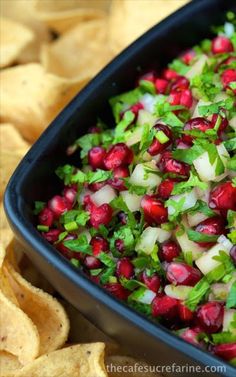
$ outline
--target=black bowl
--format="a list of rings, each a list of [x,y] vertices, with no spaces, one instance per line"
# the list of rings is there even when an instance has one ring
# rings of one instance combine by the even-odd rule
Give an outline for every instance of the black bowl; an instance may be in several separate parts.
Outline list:
[[[154,365],[168,365],[169,369],[163,370],[165,374],[176,375],[184,375],[184,369],[180,374],[171,367],[172,363],[202,367],[202,375],[217,375],[235,376],[236,372],[233,367],[216,357],[184,341],[171,333],[168,329],[154,323],[116,299],[92,282],[81,272],[72,265],[41,237],[34,225],[34,218],[32,210],[35,200],[46,200],[52,195],[60,191],[60,183],[54,173],[56,167],[68,160],[65,153],[66,147],[80,135],[86,133],[89,126],[93,125],[98,115],[102,118],[111,122],[111,114],[107,101],[112,96],[132,88],[139,72],[153,66],[158,69],[162,67],[182,51],[203,39],[211,36],[210,26],[223,23],[225,18],[225,12],[236,7],[235,0],[198,0],[190,3],[147,32],[114,60],[83,90],[72,101],[59,115],[47,129],[23,159],[14,173],[7,187],[5,194],[5,209],[11,226],[16,236],[23,245],[30,259],[60,293],[98,327],[122,344],[133,354],[146,359]],[[186,375],[199,375],[199,371],[187,371]]]

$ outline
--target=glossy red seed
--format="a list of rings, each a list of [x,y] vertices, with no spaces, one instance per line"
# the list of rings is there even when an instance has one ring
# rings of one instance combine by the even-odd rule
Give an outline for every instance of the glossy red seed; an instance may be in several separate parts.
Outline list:
[[[90,131],[88,132],[93,134],[96,133],[101,133],[101,128],[97,126],[93,126],[91,127],[90,127],[88,131]]]
[[[93,207],[89,209],[90,215],[90,222],[93,227],[97,228],[101,225],[108,225],[110,222],[111,221],[113,212],[111,207],[109,204],[105,203],[98,207],[94,205]]]
[[[213,128],[214,126],[211,122],[206,119],[202,117],[197,117],[191,119],[185,123],[184,130],[187,131],[197,130],[202,132],[206,132],[208,130]],[[194,138],[193,136],[188,135],[184,135],[183,138],[184,142],[191,144],[191,143]]]
[[[141,208],[143,208],[145,221],[150,225],[156,225],[161,224],[167,222],[168,218],[168,212],[166,207],[165,209],[164,203],[158,199],[159,198],[155,195],[144,195],[141,201]]]
[[[175,160],[172,156],[172,153],[169,151],[164,151],[161,156],[161,158],[158,164],[157,164],[162,173],[171,173],[179,175],[187,176],[189,175],[190,165],[187,164],[183,162]]]
[[[188,323],[192,321],[194,316],[194,314],[187,306],[182,303],[184,302],[179,302],[178,307],[178,311],[180,319],[184,322],[188,322]]]
[[[126,289],[119,283],[108,283],[102,286],[106,289],[106,290],[112,294],[117,298],[123,300],[127,300],[127,299],[131,292]]]
[[[192,145],[193,144],[192,141],[192,137],[188,135],[183,135],[183,137],[176,139],[176,148],[179,149],[189,149]]]
[[[235,95],[236,93],[236,89],[234,89],[230,88],[229,84],[236,81],[236,69],[234,69],[228,68],[230,69],[226,69],[221,75],[221,81],[223,85],[224,89],[228,89],[232,90]]]
[[[118,252],[123,253],[125,249],[124,241],[121,239],[117,239],[115,242],[115,246],[118,251]]]
[[[66,200],[67,199],[63,197],[58,195],[55,195],[50,201],[49,199],[48,205],[49,209],[54,213],[55,217],[58,217],[64,213],[72,207],[71,203]]]
[[[65,187],[63,191],[63,195],[66,199],[69,202],[73,205],[75,203],[77,195],[77,187],[76,189],[73,185],[72,187],[68,186],[66,187]]]
[[[236,265],[236,245],[234,245],[230,250],[230,256],[235,265]]]
[[[218,185],[211,191],[209,199],[209,206],[211,209],[222,210],[228,210],[230,209],[235,211],[236,209],[236,189],[230,181],[223,183],[221,183]]]
[[[218,36],[212,40],[211,49],[212,53],[215,54],[232,52],[234,50],[232,42],[226,37],[224,36]]]
[[[39,214],[38,218],[39,222],[39,224],[44,225],[50,227],[52,226],[54,219],[54,215],[53,211],[46,207],[44,208],[43,208]]]
[[[153,291],[153,292],[157,293],[161,285],[161,281],[159,276],[155,273],[150,276],[149,277],[145,271],[141,274],[141,281],[146,285],[148,289]]]
[[[186,51],[180,56],[180,57],[183,62],[187,65],[189,65],[195,57],[196,56],[196,52],[194,50],[190,49]]]
[[[176,242],[171,240],[168,240],[166,241],[160,245],[158,253],[161,261],[172,262],[174,258],[178,257],[180,254],[181,250],[179,246]]]
[[[164,69],[162,74],[163,78],[169,81],[170,80],[172,80],[178,77],[179,75],[178,73],[171,69],[167,68],[168,69]]]
[[[212,235],[218,235],[225,234],[226,231],[225,226],[226,225],[224,219],[220,217],[216,216],[217,217],[212,217],[205,220],[201,222],[195,227],[195,231],[205,234]],[[199,245],[203,247],[210,247],[216,242],[198,242]]]
[[[220,344],[213,347],[212,348],[212,352],[216,355],[225,360],[229,361],[236,358],[236,343],[227,343],[223,344]]]
[[[83,262],[85,266],[89,269],[97,269],[101,267],[102,265],[101,261],[94,256],[87,255],[84,260]]]
[[[88,153],[88,162],[91,167],[95,170],[96,169],[103,169],[104,167],[104,159],[106,155],[106,152],[104,148],[99,146],[98,146],[91,148]]]
[[[168,90],[169,84],[168,80],[160,78],[158,78],[157,80],[156,78],[155,84],[156,90],[158,94],[166,94]]]
[[[185,77],[184,76],[180,76],[173,80],[173,81],[170,88],[171,92],[180,92],[184,90],[189,88],[190,84],[189,80]]]
[[[187,89],[184,90],[180,92],[178,91],[174,91],[170,93],[169,98],[169,103],[173,106],[180,105],[189,108],[191,108],[193,104],[193,99],[192,95],[191,90]]]
[[[145,73],[138,77],[137,84],[140,85],[140,82],[144,80],[145,81],[149,81],[153,83],[155,83],[156,75],[155,71],[151,70],[152,71],[149,71]]]
[[[91,184],[88,185],[89,190],[93,191],[94,192],[98,191],[99,190],[107,184],[107,180],[105,181],[99,182],[95,182]]]
[[[162,199],[167,200],[170,196],[175,184],[178,181],[176,180],[171,178],[167,178],[163,180],[158,187],[157,192],[158,196]]]
[[[122,191],[127,190],[125,183],[123,179],[129,177],[130,173],[129,174],[129,170],[127,167],[121,166],[122,167],[118,167],[113,170],[113,178],[109,180],[108,179],[108,184],[109,184],[115,189],[119,191]]]
[[[159,316],[163,316],[165,320],[172,320],[173,318],[177,318],[178,314],[178,300],[174,298],[165,295],[160,297],[155,297],[151,304],[152,308],[152,314],[154,317]]]
[[[223,320],[224,309],[222,304],[218,302],[212,301],[205,304],[204,304],[198,309],[197,314],[197,321],[198,325],[204,329],[207,333],[214,333],[220,330],[222,326]]]
[[[142,103],[139,102],[135,104],[130,107],[129,110],[130,111],[135,115],[135,121],[137,118],[140,110],[144,109],[144,107]]]
[[[166,277],[170,283],[172,283],[176,285],[184,285],[193,286],[200,280],[202,276],[200,271],[198,269],[181,262],[172,262],[167,266]]]
[[[152,143],[148,149],[148,153],[152,156],[154,156],[158,154],[164,150],[169,146],[171,145],[173,135],[171,130],[168,126],[161,124],[157,124],[153,127],[155,128],[157,132],[160,131],[165,134],[168,139],[166,142],[162,143],[155,137],[154,138],[152,142]]]
[[[129,258],[125,257],[123,258],[122,258],[117,261],[116,272],[117,277],[124,277],[127,279],[129,279],[133,277],[134,273],[134,267]]]
[[[42,232],[42,236],[50,243],[53,243],[57,241],[59,236],[61,232],[59,229],[51,229],[47,232]]]
[[[117,143],[110,148],[104,160],[104,164],[106,169],[109,170],[113,170],[116,168],[129,165],[133,160],[133,153],[132,151],[126,144],[122,143]]]
[[[108,251],[109,247],[108,241],[104,238],[101,236],[95,236],[91,238],[90,244],[92,247],[92,251],[94,256],[98,256],[101,252],[105,252]]]
[[[198,338],[199,334],[202,332],[201,330],[197,328],[198,329],[193,328],[189,328],[185,330],[180,334],[180,336],[181,338],[188,342],[192,344],[198,345],[200,344]]]

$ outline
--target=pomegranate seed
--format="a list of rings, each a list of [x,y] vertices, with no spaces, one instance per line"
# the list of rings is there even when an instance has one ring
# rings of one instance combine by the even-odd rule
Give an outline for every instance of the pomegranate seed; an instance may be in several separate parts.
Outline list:
[[[231,68],[227,69],[221,74],[221,81],[223,85],[224,89],[228,89],[232,90],[234,94],[236,94],[236,90],[235,89],[231,89],[229,85],[231,82],[235,82],[236,80],[236,69],[229,69]]]
[[[127,279],[129,279],[133,277],[134,273],[134,267],[131,262],[129,258],[123,257],[125,258],[122,258],[117,261],[116,272],[117,277],[124,277]]]
[[[155,131],[160,131],[164,133],[167,137],[168,139],[166,142],[162,143],[156,138],[153,139],[152,143],[148,149],[148,153],[152,156],[159,154],[161,152],[167,148],[172,142],[172,132],[168,126],[161,124],[157,124],[153,127],[157,130]]]
[[[46,208],[43,208],[39,214],[38,218],[39,222],[39,224],[44,225],[50,227],[52,226],[54,219],[54,213],[49,208],[45,207]]]
[[[220,344],[213,347],[212,348],[212,352],[216,355],[224,359],[229,361],[230,360],[236,358],[236,343],[226,343],[224,344]]]
[[[117,250],[121,253],[123,253],[125,248],[124,243],[125,242],[121,239],[117,239],[115,242],[115,246]]]
[[[153,83],[155,83],[156,75],[155,71],[151,70],[153,71],[149,71],[145,73],[140,76],[139,77],[137,81],[137,84],[140,85],[140,81],[145,80],[145,81],[149,81]]]
[[[141,201],[141,208],[143,208],[145,221],[150,225],[155,224],[159,224],[167,222],[168,218],[168,212],[166,207],[165,209],[163,202],[159,200],[158,199],[156,195],[144,195],[144,196]]]
[[[108,181],[109,184],[115,189],[119,191],[122,191],[127,190],[124,180],[121,178],[124,178],[129,177],[130,173],[129,174],[129,169],[126,167],[120,166],[122,167],[118,167],[113,170],[113,178],[109,180]]]
[[[183,62],[187,65],[189,65],[194,58],[195,58],[196,54],[197,53],[193,50],[192,49],[188,50],[181,55],[180,57]]]
[[[104,160],[104,164],[106,169],[109,170],[113,170],[121,166],[126,166],[130,164],[132,162],[133,158],[133,153],[132,151],[126,144],[122,143],[117,143],[110,148]]]
[[[97,126],[94,126],[90,127],[88,131],[90,131],[88,132],[93,134],[96,133],[101,133],[101,128],[100,128]]]
[[[174,80],[173,81],[171,85],[171,91],[176,92],[176,91],[179,92],[189,88],[190,84],[189,80],[185,77],[183,76],[179,76]]]
[[[107,180],[105,181],[99,182],[95,182],[91,184],[88,185],[89,190],[93,191],[94,192],[98,191],[99,190],[107,184]]]
[[[212,301],[205,304],[204,304],[198,309],[197,314],[197,321],[200,327],[201,327],[208,333],[214,333],[220,330],[222,326],[224,310],[223,305],[218,302]]]
[[[218,130],[218,135],[219,135],[223,132],[224,132],[228,125],[228,121],[227,118],[224,117],[223,119],[221,116],[221,120]],[[212,124],[212,128],[214,128],[219,116],[218,114],[213,114],[211,122]]]
[[[193,286],[200,280],[202,276],[200,271],[196,268],[190,266],[184,263],[180,262],[172,262],[167,266],[166,276],[169,282],[170,282],[176,285],[184,285]]]
[[[236,245],[234,245],[230,250],[230,256],[236,266]]]
[[[72,206],[71,203],[66,200],[67,199],[63,197],[58,195],[56,195],[48,202],[48,206],[57,218],[68,210],[70,210]]]
[[[174,258],[178,257],[179,256],[181,251],[179,246],[176,242],[171,240],[168,240],[166,241],[160,245],[159,254],[161,261],[172,262]]]
[[[76,190],[74,186],[71,187],[69,186],[67,187],[65,187],[63,191],[63,195],[66,199],[67,201],[73,205],[74,205],[74,204],[76,200],[77,192],[77,187]]]
[[[166,94],[169,84],[168,80],[159,78],[157,80],[156,78],[155,85],[157,93],[162,94]]]
[[[108,225],[110,222],[112,218],[112,209],[110,205],[106,203],[105,203],[98,207],[94,205],[89,209],[90,215],[90,222],[93,227],[97,228],[101,225]]]
[[[165,295],[160,297],[155,297],[151,304],[152,308],[152,314],[154,317],[159,316],[163,316],[165,320],[170,320],[177,317],[178,313],[178,300],[174,298]]]
[[[176,179],[166,178],[166,179],[162,181],[158,187],[157,192],[158,196],[162,199],[167,200],[169,198],[174,187],[174,185],[177,181]]]
[[[126,225],[127,223],[127,214],[126,216],[125,212],[121,211],[117,214],[117,216],[122,225]]]
[[[194,316],[192,311],[186,306],[181,302],[179,302],[178,308],[179,316],[181,320],[181,321],[186,322],[190,322],[193,318]]]
[[[141,281],[146,285],[148,289],[153,291],[153,292],[157,293],[161,285],[161,281],[159,276],[155,273],[151,276],[148,276],[145,271],[141,274]]]
[[[214,126],[211,122],[206,119],[202,117],[191,118],[188,122],[185,123],[184,129],[185,131],[198,130],[205,133],[208,130],[213,128]],[[188,144],[191,145],[194,138],[195,137],[193,137],[189,135],[184,135],[183,137],[183,141]]]
[[[179,105],[181,105],[188,108],[191,108],[193,103],[193,99],[191,91],[188,89],[186,89],[180,92],[178,91],[174,91],[170,93],[169,99],[169,103],[174,106]]]
[[[164,152],[163,152],[160,160],[158,164],[159,169],[164,173],[171,173],[179,175],[187,176],[189,175],[190,165],[187,164],[183,162],[178,161],[172,158],[172,154],[170,151],[166,151]]]
[[[231,56],[229,57],[224,61],[221,63],[224,65],[229,65],[233,62],[236,61],[236,57],[235,56]]]
[[[103,287],[112,294],[119,299],[123,300],[127,300],[128,297],[130,293],[130,291],[129,291],[123,287],[120,283],[108,283],[103,286]]]
[[[189,149],[192,145],[192,140],[191,136],[187,135],[183,135],[183,137],[176,139],[176,148],[179,149]]]
[[[169,81],[174,79],[178,77],[179,76],[178,73],[171,69],[168,68],[164,70],[162,74],[163,78]]]
[[[228,210],[230,209],[235,211],[236,209],[236,187],[233,187],[232,183],[229,180],[228,182],[222,183],[217,186],[211,191],[209,199],[209,206],[211,209],[224,210]]]
[[[95,269],[100,268],[102,264],[100,260],[93,256],[87,255],[84,260],[84,265],[89,269]]]
[[[211,49],[212,53],[215,54],[219,54],[224,53],[231,52],[234,50],[232,42],[226,37],[224,36],[218,36],[212,40]]]
[[[183,339],[188,342],[192,344],[199,345],[198,335],[203,331],[197,328],[190,328],[188,329],[187,329],[179,336]]]
[[[126,111],[131,111],[134,115],[135,117],[133,121],[133,123],[136,121],[139,113],[139,110],[145,109],[144,108],[143,104],[138,102],[139,103],[137,103],[133,105],[129,108],[125,110],[125,111],[120,113],[120,119],[122,119],[123,118]]]
[[[108,251],[109,247],[108,241],[104,238],[101,236],[96,236],[92,237],[92,238],[90,242],[91,247],[92,245],[92,251],[94,256],[98,256],[101,252],[105,252]]]
[[[105,149],[99,146],[98,146],[91,148],[88,153],[88,162],[91,167],[95,170],[96,169],[103,169],[104,167],[104,159],[106,155],[106,153]]]
[[[42,232],[42,236],[50,243],[53,243],[57,241],[60,233],[62,232],[58,229],[52,229],[47,232]]]
[[[195,231],[205,234],[212,235],[218,235],[225,234],[225,222],[223,218],[219,217],[215,216],[217,217],[212,217],[205,220],[201,222],[195,227]],[[210,247],[216,242],[197,242],[200,246],[205,247]]]

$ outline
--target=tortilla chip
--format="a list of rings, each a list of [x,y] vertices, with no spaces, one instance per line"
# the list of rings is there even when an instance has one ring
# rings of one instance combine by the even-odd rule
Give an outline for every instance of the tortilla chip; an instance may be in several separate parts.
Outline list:
[[[23,248],[19,242],[15,237],[13,237],[6,247],[6,259],[14,268],[17,272],[20,272],[19,264],[23,258],[24,256],[24,252]]]
[[[33,41],[34,35],[32,31],[28,28],[18,23],[5,18],[0,18],[0,67],[5,67],[15,62],[22,51],[29,43]]]
[[[5,256],[5,249],[1,241],[0,242],[0,267],[1,269]]]
[[[5,249],[11,240],[13,236],[13,234],[8,224],[6,216],[4,210],[3,204],[1,201],[0,206],[0,235],[1,245],[3,246],[4,250],[4,257],[5,255]],[[0,268],[1,266],[1,255],[2,255],[0,250]],[[1,160],[1,150],[0,152],[0,162]],[[1,191],[1,187],[2,187],[0,182],[0,193]],[[2,261],[3,263],[3,260]]]
[[[1,323],[0,330],[0,350],[8,352],[18,357],[19,361],[24,365],[34,360],[37,356],[39,352],[39,335],[36,327],[29,317],[19,308],[10,301],[0,290],[0,301],[1,313],[0,319]]]
[[[1,83],[0,90],[0,116],[3,122],[9,122],[15,124],[18,129],[27,140],[34,141],[62,109],[80,89],[84,82],[73,83],[46,72],[40,64],[28,64],[5,69],[0,73],[0,79]],[[7,158],[13,159],[12,164],[15,164],[15,158],[9,152]]]
[[[6,376],[8,377],[80,377],[107,377],[107,375],[104,364],[104,349],[105,345],[102,343],[93,343],[89,344],[84,344],[71,346],[60,350],[58,350],[42,356],[20,370]]]
[[[5,267],[4,264],[0,271],[0,285],[2,292],[6,298],[10,300],[12,303],[18,307],[19,307],[19,304],[12,288],[8,280]]]
[[[118,53],[146,31],[180,7],[184,5],[189,0],[160,0],[156,1],[150,0],[138,0],[138,5],[134,6],[134,0],[113,0],[112,3],[109,21],[109,26],[110,48],[114,53]]]
[[[42,44],[51,40],[52,38],[50,31],[43,23],[36,18],[34,7],[35,0],[2,0],[0,3],[0,13],[2,17],[6,17],[12,20],[20,23],[32,30],[35,37],[33,41],[26,46],[18,57],[18,62],[22,63],[35,62],[39,61],[40,48]]]
[[[111,56],[107,46],[107,23],[106,18],[102,20],[90,21],[79,25],[70,30],[53,43],[42,48],[42,63],[46,70],[59,76],[66,78],[83,81],[87,81],[90,79],[110,60]]]
[[[37,0],[35,6],[35,12],[40,20],[46,23],[52,29],[59,33],[63,33],[74,26],[84,21],[101,18],[104,17],[109,7],[109,0],[59,0],[48,0],[40,1],[42,0]]]
[[[1,200],[7,183],[12,174],[19,162],[26,153],[29,147],[28,143],[23,139],[17,130],[13,125],[9,124],[0,124],[0,138],[1,142],[0,159],[0,172],[1,170],[0,179],[0,200]],[[0,226],[2,229],[2,224]],[[1,216],[0,219],[1,222]]]
[[[113,355],[107,357],[105,362],[109,377],[119,377],[123,375],[127,374],[128,377],[161,377],[161,375],[155,372],[154,366],[150,366],[145,362],[138,360],[128,356]]]
[[[4,376],[9,373],[17,370],[21,368],[22,368],[22,364],[19,361],[17,357],[9,353],[4,351],[0,351],[0,368],[1,376],[5,377]]]
[[[39,353],[40,355],[54,350],[62,346],[65,342],[68,336],[69,328],[69,321],[64,309],[59,303],[58,301],[48,294],[33,286],[18,273],[14,269],[9,263],[6,263],[7,277],[19,303],[20,308],[25,312],[37,327],[40,339],[40,348]]]

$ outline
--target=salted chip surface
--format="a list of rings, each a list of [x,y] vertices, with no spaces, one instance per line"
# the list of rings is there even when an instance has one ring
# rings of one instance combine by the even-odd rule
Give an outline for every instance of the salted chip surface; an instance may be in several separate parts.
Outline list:
[[[16,297],[20,307],[28,316],[36,326],[40,337],[40,348],[39,353],[40,355],[57,349],[63,345],[67,339],[69,330],[69,320],[62,305],[57,300],[47,293],[38,288],[34,287],[17,272],[14,269],[10,264],[6,262],[6,273],[11,287]]]
[[[46,70],[56,75],[69,79],[73,79],[77,81],[86,81],[90,79],[110,60],[111,56],[110,52],[107,46],[107,19],[91,21],[79,25],[70,30],[53,43],[43,47],[42,52],[42,63]]]
[[[6,374],[14,372],[19,369],[22,368],[22,364],[19,361],[17,357],[9,353],[4,351],[0,351],[0,370],[1,376],[3,376],[4,377]]]

